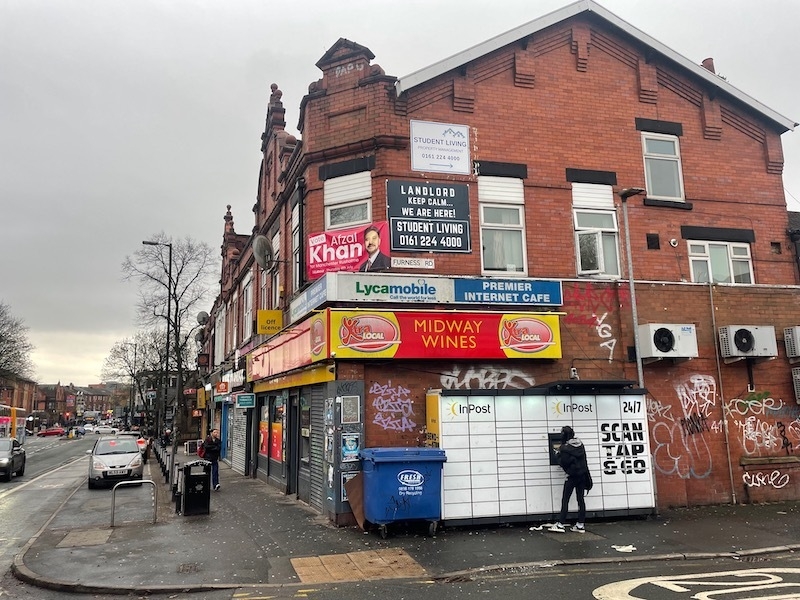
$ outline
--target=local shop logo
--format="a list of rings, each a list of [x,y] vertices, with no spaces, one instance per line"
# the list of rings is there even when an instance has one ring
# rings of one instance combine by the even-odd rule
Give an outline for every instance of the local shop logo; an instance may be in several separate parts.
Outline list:
[[[449,404],[446,411],[452,418],[473,414],[491,414],[491,406],[488,404],[483,405],[479,404],[466,404],[455,401]]]
[[[405,486],[416,487],[424,485],[424,476],[418,471],[411,469],[406,469],[398,473],[397,479],[400,484]]]
[[[325,324],[321,318],[317,318],[312,322],[311,329],[311,341],[312,345],[311,350],[312,355],[317,356],[320,354],[325,346]]]
[[[377,315],[364,315],[355,317],[343,317],[339,329],[339,337],[341,341],[341,347],[348,348],[362,352],[380,352],[400,343],[400,334],[396,325],[384,317]]]
[[[521,317],[510,319],[502,319],[500,332],[501,344],[503,348],[525,353],[533,353],[538,352],[554,344],[554,335],[552,329],[543,321],[529,317]]]

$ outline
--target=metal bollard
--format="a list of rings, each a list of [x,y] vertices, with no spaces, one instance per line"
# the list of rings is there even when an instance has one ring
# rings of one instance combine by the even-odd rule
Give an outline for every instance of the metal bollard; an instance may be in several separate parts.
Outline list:
[[[111,507],[111,519],[110,526],[114,528],[115,512],[115,496],[117,488],[121,486],[132,485],[139,485],[147,483],[153,486],[153,518],[152,523],[155,524],[157,520],[157,512],[158,496],[155,483],[151,480],[142,480],[140,481],[123,481],[115,484],[112,490]]]

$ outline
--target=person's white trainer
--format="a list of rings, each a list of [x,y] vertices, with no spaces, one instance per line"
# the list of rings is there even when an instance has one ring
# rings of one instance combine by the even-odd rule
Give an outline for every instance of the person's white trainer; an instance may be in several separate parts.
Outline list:
[[[565,532],[565,528],[562,524],[557,522],[552,525],[548,528],[548,531],[553,532],[563,533]]]
[[[575,524],[577,525],[573,525],[570,529],[570,531],[580,533],[582,534],[585,533],[585,529],[583,525],[581,525]]]

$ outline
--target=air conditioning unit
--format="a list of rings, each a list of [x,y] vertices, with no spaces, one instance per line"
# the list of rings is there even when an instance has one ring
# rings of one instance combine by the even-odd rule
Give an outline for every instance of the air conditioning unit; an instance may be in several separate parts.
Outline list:
[[[774,326],[729,325],[719,328],[720,353],[726,363],[734,362],[746,358],[777,358],[777,346]]]
[[[792,327],[784,328],[784,338],[786,353],[787,357],[792,364],[800,362],[800,326],[796,326]]]
[[[639,324],[638,333],[641,358],[649,363],[662,359],[689,359],[698,357],[698,350],[695,324],[654,324]]]
[[[792,369],[791,368],[793,385],[795,396],[796,402],[800,405],[800,366]]]

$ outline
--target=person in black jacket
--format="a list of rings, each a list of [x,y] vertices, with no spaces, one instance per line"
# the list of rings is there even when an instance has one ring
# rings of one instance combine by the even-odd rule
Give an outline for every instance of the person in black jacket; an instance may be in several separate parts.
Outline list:
[[[593,485],[588,467],[584,445],[575,435],[574,430],[568,426],[564,426],[561,431],[561,443],[558,453],[559,464],[567,476],[563,487],[561,508],[559,521],[549,527],[549,531],[560,532],[565,532],[565,526],[568,510],[569,501],[574,490],[579,508],[577,523],[571,528],[572,532],[585,533],[584,525],[586,509],[584,495]]]
[[[217,492],[220,488],[219,477],[219,467],[218,463],[221,450],[221,441],[219,435],[219,429],[213,428],[204,441],[203,446],[205,454],[203,458],[211,463],[212,486]]]

